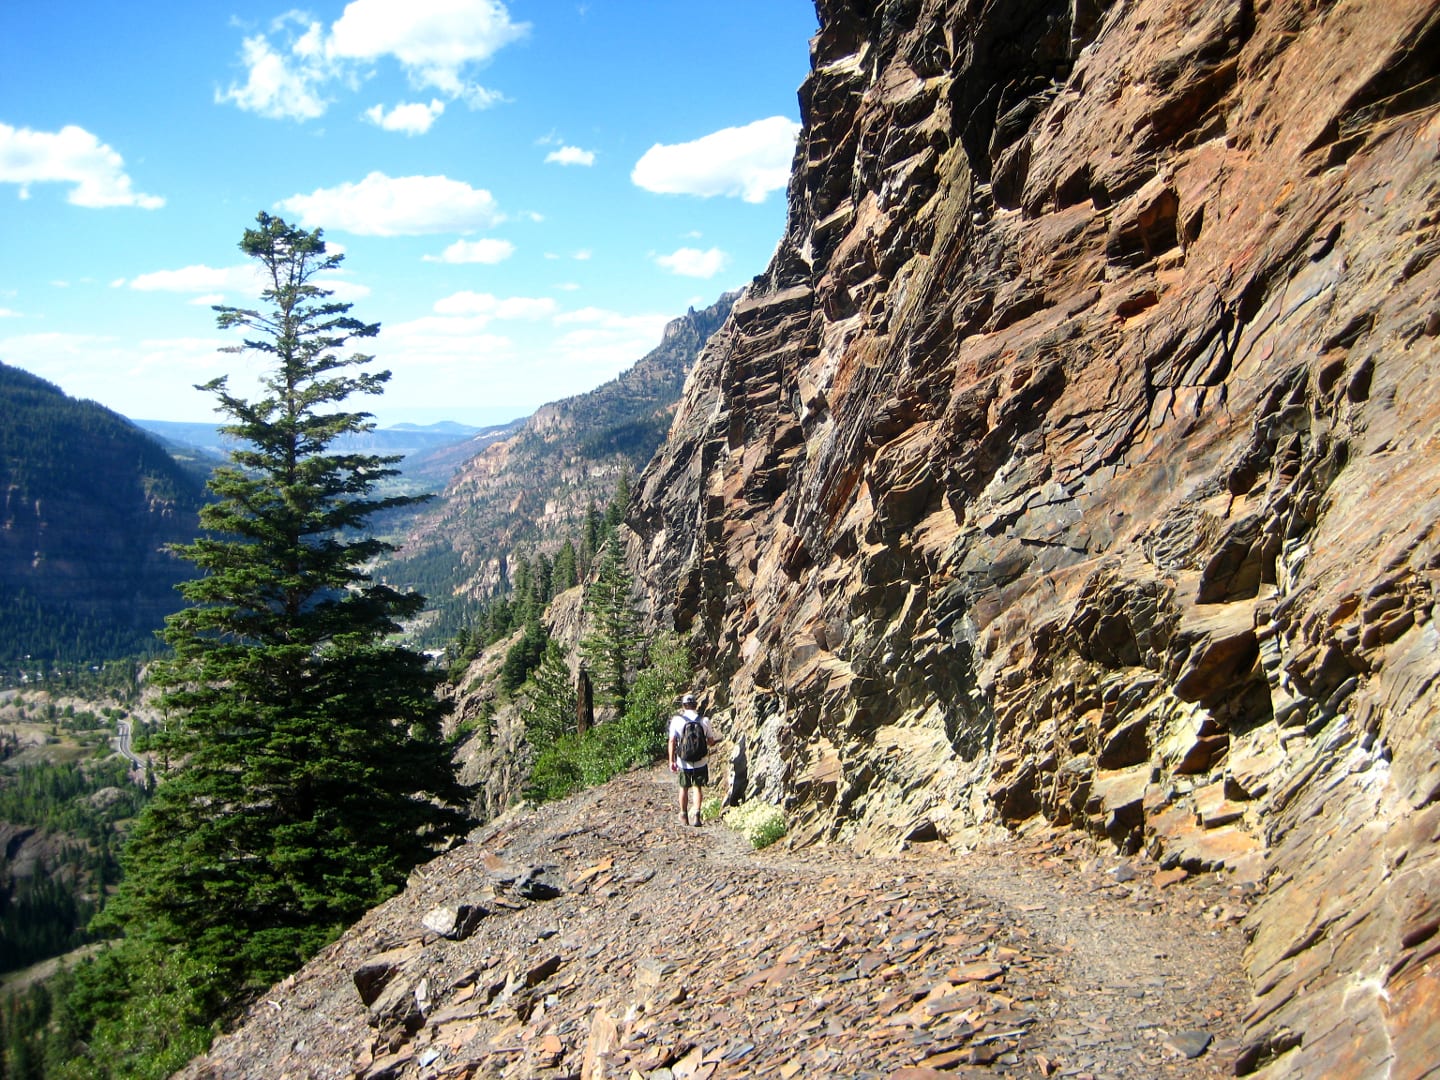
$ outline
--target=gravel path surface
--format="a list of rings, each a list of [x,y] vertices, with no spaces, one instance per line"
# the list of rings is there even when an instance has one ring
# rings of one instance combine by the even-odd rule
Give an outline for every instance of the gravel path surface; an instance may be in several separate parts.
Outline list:
[[[930,844],[889,858],[859,858],[837,848],[751,850],[740,836],[718,824],[695,829],[679,822],[667,771],[639,771],[563,802],[520,811],[473,834],[470,843],[422,868],[404,893],[372,912],[333,946],[253,1009],[243,1026],[179,1075],[189,1077],[401,1078],[566,1077],[666,1080],[814,1076],[908,1080],[965,1075],[1093,1078],[1215,1077],[1232,1075],[1237,1025],[1247,1000],[1239,965],[1245,897],[1211,877],[1173,882],[1147,864],[1102,858],[1073,833],[1049,833],[961,857]],[[445,915],[455,917],[454,939],[444,936]]]

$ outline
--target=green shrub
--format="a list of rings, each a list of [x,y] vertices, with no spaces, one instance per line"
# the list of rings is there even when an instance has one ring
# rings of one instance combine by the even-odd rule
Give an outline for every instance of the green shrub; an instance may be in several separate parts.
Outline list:
[[[216,971],[175,951],[143,940],[123,939],[82,963],[62,984],[64,991],[55,1025],[46,1035],[48,1056],[58,1064],[45,1075],[62,1080],[163,1080],[208,1048],[220,1025],[212,1018],[223,1013],[231,988],[218,979]]]
[[[580,762],[584,739],[572,733],[561,737],[537,754],[532,766],[525,797],[538,801],[545,801],[563,798],[584,786],[584,774]]]
[[[584,787],[595,786],[628,769],[653,763],[665,754],[669,720],[689,672],[688,655],[678,634],[663,634],[651,644],[650,662],[637,676],[628,693],[626,709],[619,717],[590,729],[582,736],[571,732],[547,742],[544,734],[539,738],[526,796],[539,801],[562,798]]]
[[[787,827],[784,815],[780,808],[757,799],[748,801],[741,806],[732,808],[724,813],[724,823],[744,836],[755,849],[765,848],[786,834]]]

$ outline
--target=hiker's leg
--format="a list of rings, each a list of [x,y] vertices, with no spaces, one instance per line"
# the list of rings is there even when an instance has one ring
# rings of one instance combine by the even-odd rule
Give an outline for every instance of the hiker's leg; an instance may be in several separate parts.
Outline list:
[[[691,770],[687,775],[687,781],[694,790],[694,801],[695,805],[693,823],[698,827],[701,823],[701,813],[703,805],[703,790],[709,779],[708,763]]]
[[[679,780],[680,786],[679,795],[681,818],[684,823],[690,824],[692,820],[690,813],[690,794],[693,787],[695,796],[694,820],[698,822],[701,803],[701,790],[700,785],[704,778],[700,773],[704,770],[682,768],[679,774]]]

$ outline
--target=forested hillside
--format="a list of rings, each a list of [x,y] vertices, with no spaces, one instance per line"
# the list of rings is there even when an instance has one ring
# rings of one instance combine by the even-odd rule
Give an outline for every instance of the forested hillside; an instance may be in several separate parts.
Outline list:
[[[0,975],[70,950],[93,938],[87,927],[119,876],[118,851],[121,835],[117,824],[132,818],[147,796],[147,790],[133,782],[127,761],[117,756],[103,756],[110,723],[87,711],[72,713],[62,722],[67,734],[63,746],[52,747],[54,760],[35,747],[27,747],[8,729],[0,738],[0,842]],[[92,752],[98,756],[77,760],[62,760],[70,752]]]
[[[165,545],[195,537],[196,514],[203,500],[203,480],[174,461],[157,441],[115,413],[92,402],[71,399],[57,387],[22,370],[0,363],[0,625],[0,665],[11,667],[31,657],[33,662],[66,663],[118,656],[149,648],[164,616],[179,605],[173,586],[191,571],[164,551]]]

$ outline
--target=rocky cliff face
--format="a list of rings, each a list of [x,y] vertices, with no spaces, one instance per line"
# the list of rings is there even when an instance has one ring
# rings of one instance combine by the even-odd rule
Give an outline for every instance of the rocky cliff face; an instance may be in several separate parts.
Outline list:
[[[666,447],[643,477],[629,523],[656,615],[691,631],[726,733],[746,741],[752,785],[788,807],[801,834],[879,850],[938,836],[962,846],[995,829],[1048,818],[1189,871],[1220,868],[1266,884],[1245,963],[1255,994],[1239,1069],[1275,1076],[1420,1076],[1440,1058],[1440,855],[1440,635],[1433,620],[1440,544],[1440,3],[1424,0],[1316,4],[1299,0],[1039,0],[990,6],[957,0],[820,0],[786,235],[772,262],[696,365]]]

